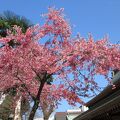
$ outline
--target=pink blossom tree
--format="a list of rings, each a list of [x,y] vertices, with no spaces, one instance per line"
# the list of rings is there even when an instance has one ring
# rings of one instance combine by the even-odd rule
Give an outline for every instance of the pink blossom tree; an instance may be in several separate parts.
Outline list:
[[[29,120],[33,120],[35,114],[40,104],[41,95],[47,80],[49,78],[52,76],[54,77],[54,81],[58,81],[57,84],[61,84],[65,86],[63,91],[64,95],[69,102],[74,99],[75,103],[78,98],[76,95],[83,96],[87,96],[86,92],[90,90],[95,91],[98,86],[94,80],[94,76],[100,74],[106,77],[110,82],[109,77],[109,71],[116,69],[120,70],[120,45],[114,45],[109,43],[106,38],[96,41],[94,41],[90,35],[87,40],[79,36],[72,38],[71,35],[71,29],[68,23],[64,18],[62,13],[63,9],[55,10],[50,8],[48,14],[44,15],[46,19],[44,24],[42,26],[38,25],[31,27],[27,29],[26,33],[22,33],[21,28],[14,25],[15,34],[8,30],[8,36],[4,38],[0,38],[0,42],[6,45],[0,49],[0,91],[4,91],[9,88],[17,86],[17,96],[23,96],[27,99],[32,99],[34,102],[29,118]],[[13,40],[20,45],[12,48],[7,43],[12,40]],[[47,36],[50,40],[45,42],[46,43],[41,43],[42,39]],[[70,96],[66,91],[73,93],[74,97]],[[57,95],[54,96],[57,97]]]

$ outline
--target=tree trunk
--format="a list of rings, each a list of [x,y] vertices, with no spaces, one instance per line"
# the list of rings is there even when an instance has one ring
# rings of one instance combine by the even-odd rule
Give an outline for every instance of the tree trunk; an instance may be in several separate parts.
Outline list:
[[[30,113],[29,118],[28,120],[33,120],[36,112],[39,106],[40,101],[39,103],[40,100],[40,96],[45,83],[45,82],[44,78],[39,87],[39,88],[36,98],[34,100],[34,104]]]
[[[50,116],[53,111],[54,107],[50,107],[50,105],[48,104],[44,105],[43,104],[42,108],[44,119],[44,120],[48,120]]]
[[[48,117],[44,117],[44,120],[48,120],[50,118]]]
[[[39,104],[39,101],[34,101],[34,104],[30,113],[29,120],[33,120],[36,112],[38,108]]]
[[[17,102],[15,110],[14,120],[22,120],[21,115],[21,104],[22,96],[20,96]]]

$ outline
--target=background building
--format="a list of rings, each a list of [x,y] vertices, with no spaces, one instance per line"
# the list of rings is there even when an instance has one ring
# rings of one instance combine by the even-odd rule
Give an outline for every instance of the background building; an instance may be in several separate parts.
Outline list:
[[[57,112],[55,115],[55,116],[54,120],[72,120],[79,115],[88,110],[88,108],[84,106],[79,107],[81,108],[76,108],[69,110],[68,110],[65,112]]]
[[[113,80],[112,81],[116,88],[112,89],[113,86],[111,85],[107,86],[103,91],[94,98],[87,103],[86,102],[86,106],[88,106],[89,110],[81,114],[73,120],[120,120],[120,72],[118,72],[114,75],[116,76],[113,76]]]

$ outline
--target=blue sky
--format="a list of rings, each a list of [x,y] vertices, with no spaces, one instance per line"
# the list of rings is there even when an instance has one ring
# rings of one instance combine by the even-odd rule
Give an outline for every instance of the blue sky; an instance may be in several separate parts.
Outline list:
[[[73,28],[74,33],[80,32],[81,35],[85,37],[87,37],[88,33],[92,33],[95,39],[99,39],[106,35],[106,34],[109,35],[110,41],[115,43],[120,40],[120,33],[119,35],[120,27],[120,0],[34,0],[0,0],[0,12],[4,11],[5,10],[9,10],[13,11],[18,14],[21,15],[25,16],[32,21],[34,22],[32,23],[39,23],[41,22],[40,15],[43,13],[47,12],[47,8],[50,6],[54,6],[57,8],[61,8],[61,7],[65,8],[65,12],[66,16],[70,21],[71,25],[75,26]]]
[[[117,43],[120,39],[120,0],[0,0],[0,13],[1,13],[6,10],[9,10],[15,12],[16,14],[24,16],[29,19],[34,23],[42,23],[41,20],[40,15],[47,12],[47,8],[51,6],[51,7],[54,6],[57,8],[61,8],[61,7],[65,9],[64,13],[66,14],[66,18],[69,20],[71,25],[73,29],[73,35],[74,35],[79,32],[83,37],[87,37],[88,33],[91,33],[96,40],[101,38],[105,36],[105,35],[109,35],[109,38],[110,42],[115,43]],[[64,104],[62,105],[61,105],[57,111],[64,111],[70,108],[67,104],[62,102]],[[105,83],[104,82],[100,82],[100,83],[103,87]]]

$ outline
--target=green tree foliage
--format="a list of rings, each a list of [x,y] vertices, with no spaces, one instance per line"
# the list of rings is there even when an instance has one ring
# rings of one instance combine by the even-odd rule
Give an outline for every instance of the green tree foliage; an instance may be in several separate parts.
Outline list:
[[[7,31],[5,30],[10,29],[12,29],[13,26],[16,25],[21,27],[22,28],[22,32],[25,33],[28,27],[32,26],[32,24],[29,20],[22,16],[17,15],[14,13],[10,11],[4,11],[6,12],[2,12],[4,13],[0,15],[0,34],[3,38],[4,37],[7,35]]]

